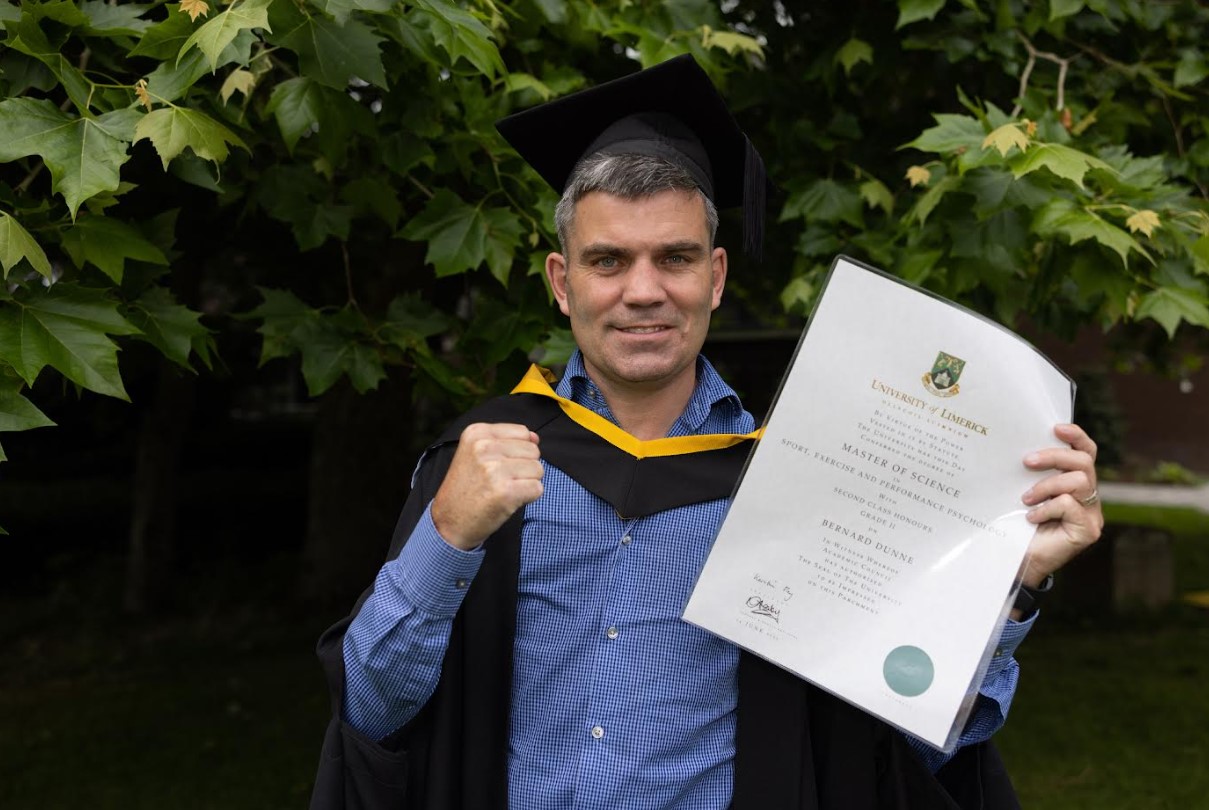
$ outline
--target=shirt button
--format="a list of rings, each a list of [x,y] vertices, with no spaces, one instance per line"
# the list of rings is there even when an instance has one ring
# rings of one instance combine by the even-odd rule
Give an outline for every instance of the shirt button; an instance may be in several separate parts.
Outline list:
[[[609,627],[606,632],[606,636],[611,640],[618,638],[619,633],[618,629],[615,627]]]
[[[604,735],[604,730],[601,726],[597,725],[592,728],[591,731],[593,738],[597,739],[601,739]]]
[[[460,578],[456,580],[455,584],[458,589],[465,589],[468,584],[468,580]]]
[[[631,534],[627,534],[622,537],[621,542],[624,545],[629,545],[632,539]]]

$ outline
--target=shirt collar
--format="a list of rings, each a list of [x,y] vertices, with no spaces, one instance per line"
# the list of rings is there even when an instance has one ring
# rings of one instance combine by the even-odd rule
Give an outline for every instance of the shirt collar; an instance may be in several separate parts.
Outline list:
[[[738,396],[703,355],[698,355],[697,361],[695,389],[685,409],[671,430],[670,435],[699,432],[709,416],[716,410],[721,410],[726,417],[737,418],[742,412],[742,406]],[[601,391],[588,375],[581,353],[577,348],[569,360],[564,373],[555,390],[558,395],[572,400],[617,424]]]

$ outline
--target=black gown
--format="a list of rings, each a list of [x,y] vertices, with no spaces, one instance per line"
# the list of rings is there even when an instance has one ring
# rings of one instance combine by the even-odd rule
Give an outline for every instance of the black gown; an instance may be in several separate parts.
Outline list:
[[[513,648],[523,509],[486,541],[490,548],[454,622],[438,688],[417,717],[386,740],[372,741],[342,721],[344,682],[343,637],[367,592],[351,614],[322,635],[317,648],[329,682],[333,716],[326,733],[311,803],[312,810],[484,810],[508,807],[507,762]],[[934,776],[895,729],[755,656],[743,652],[739,667],[733,810],[907,810],[1006,810],[1020,807],[1002,761],[991,742],[965,747]],[[524,392],[492,400],[459,418],[425,455],[395,531],[388,558],[396,557],[444,478],[463,427],[474,421],[521,423],[540,434],[542,457],[612,504],[623,517],[639,517],[669,508],[730,496],[751,447],[746,441],[707,451],[637,460],[568,417],[554,399]]]

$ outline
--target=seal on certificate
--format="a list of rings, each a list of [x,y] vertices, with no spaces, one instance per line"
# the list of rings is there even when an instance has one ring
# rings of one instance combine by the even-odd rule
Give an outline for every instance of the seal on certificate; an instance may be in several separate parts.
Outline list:
[[[922,381],[925,388],[934,395],[942,397],[949,397],[957,395],[961,389],[957,382],[967,362],[945,352],[939,351],[931,370],[922,376]]]

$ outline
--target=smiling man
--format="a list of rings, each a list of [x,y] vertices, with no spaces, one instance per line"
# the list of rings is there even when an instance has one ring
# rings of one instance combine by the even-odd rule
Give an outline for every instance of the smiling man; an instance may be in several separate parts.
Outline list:
[[[679,618],[755,435],[754,420],[700,352],[727,280],[727,251],[714,243],[719,207],[744,204],[747,249],[759,250],[764,181],[762,163],[699,66],[686,56],[504,120],[500,131],[562,195],[555,215],[561,250],[546,257],[546,275],[579,345],[556,389],[536,369],[509,395],[459,419],[421,460],[386,563],[353,612],[319,641],[335,707],[312,800],[312,808],[903,808],[1014,807],[1015,795],[988,738],[1004,721],[1019,671],[1011,655],[1034,617],[1009,622],[955,756],[951,759]],[[1055,428],[1064,445],[1029,454],[1026,465],[1054,472],[1022,496],[1038,529],[1024,583],[1033,587],[1098,537],[1102,522],[1095,494],[1094,443],[1075,425]]]

